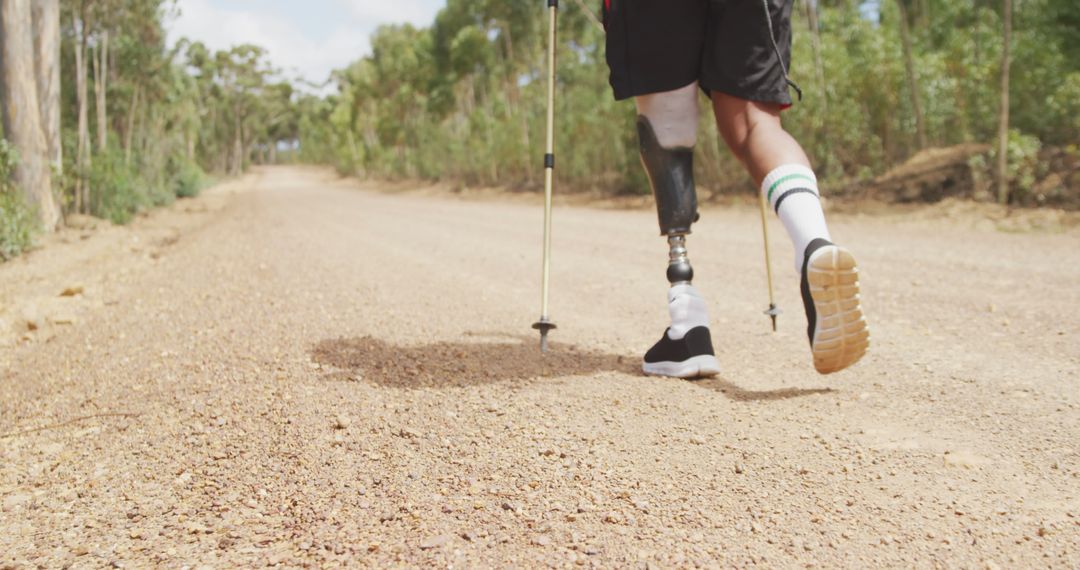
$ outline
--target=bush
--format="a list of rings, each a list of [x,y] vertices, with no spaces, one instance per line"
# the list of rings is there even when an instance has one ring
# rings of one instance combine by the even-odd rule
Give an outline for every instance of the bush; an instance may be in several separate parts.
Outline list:
[[[1010,185],[1010,196],[1009,201],[1015,203],[1023,201],[1031,191],[1039,177],[1039,153],[1042,147],[1040,140],[1034,136],[1023,133],[1015,129],[1010,129],[1008,134],[1007,151],[1007,175]],[[997,165],[997,149],[995,148],[988,155],[990,165]]]
[[[117,224],[126,224],[150,203],[149,197],[138,190],[136,177],[120,153],[111,149],[95,157],[88,176],[91,190],[90,203],[90,211],[92,215],[107,219]]]
[[[189,160],[181,160],[172,177],[175,196],[179,198],[189,198],[197,196],[206,185],[206,178],[204,173],[200,167],[194,162]]]
[[[14,257],[32,246],[37,227],[36,216],[18,193],[10,180],[18,158],[15,150],[5,139],[0,139],[0,260],[5,261]]]

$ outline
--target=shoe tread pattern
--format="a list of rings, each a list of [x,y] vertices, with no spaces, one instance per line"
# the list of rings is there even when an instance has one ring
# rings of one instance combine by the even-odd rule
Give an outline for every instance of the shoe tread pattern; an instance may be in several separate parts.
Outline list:
[[[829,245],[814,252],[807,266],[807,278],[817,317],[812,347],[815,368],[822,374],[830,374],[844,369],[858,362],[868,350],[870,338],[869,330],[862,310],[857,266],[853,255],[845,249],[834,245]]]

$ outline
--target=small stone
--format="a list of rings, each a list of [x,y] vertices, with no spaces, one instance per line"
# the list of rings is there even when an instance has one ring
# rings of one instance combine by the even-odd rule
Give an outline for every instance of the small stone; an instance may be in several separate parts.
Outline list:
[[[73,297],[84,293],[84,287],[81,285],[75,285],[65,288],[60,294],[61,297]]]
[[[449,542],[451,538],[449,535],[439,535],[437,536],[427,538],[420,543],[420,549],[427,550],[443,546]]]
[[[745,468],[742,464],[738,463],[736,463],[734,467],[734,469],[736,474],[740,474],[744,473],[745,469]]]
[[[89,549],[84,545],[78,545],[72,548],[71,554],[77,557],[83,556],[89,553]]]
[[[351,424],[350,418],[343,414],[336,415],[334,422],[334,429],[342,430],[343,429],[347,429]]]
[[[595,546],[587,546],[583,549],[583,553],[587,555],[592,556],[596,555],[600,553],[600,549]]]
[[[689,442],[695,445],[704,445],[706,442],[705,438],[697,434],[694,434],[689,437]]]
[[[533,545],[544,546],[549,546],[552,542],[551,538],[545,535],[541,535],[533,540]]]

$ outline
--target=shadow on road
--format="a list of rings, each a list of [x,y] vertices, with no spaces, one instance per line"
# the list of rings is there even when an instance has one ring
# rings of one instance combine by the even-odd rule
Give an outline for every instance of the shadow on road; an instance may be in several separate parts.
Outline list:
[[[379,385],[406,389],[426,387],[457,387],[565,376],[586,376],[601,372],[617,372],[639,377],[641,373],[638,358],[582,350],[574,346],[554,343],[549,353],[541,356],[534,337],[488,336],[468,332],[465,336],[476,338],[477,342],[443,342],[421,345],[393,345],[369,336],[322,340],[311,349],[314,362],[338,370],[330,375],[345,378],[361,378]],[[689,382],[692,386],[714,390],[737,402],[773,401],[834,392],[831,388],[791,388],[763,391],[746,390],[721,377]]]
[[[465,386],[548,377],[587,375],[607,371],[635,374],[638,369],[636,360],[621,356],[584,351],[568,345],[553,344],[550,353],[540,355],[535,339],[510,342],[505,341],[465,343],[445,342],[411,346],[393,345],[371,337],[326,339],[313,346],[312,357],[315,362],[343,370],[349,375],[361,375],[363,379],[380,385],[404,388]]]
[[[772,390],[758,391],[744,389],[720,376],[692,382],[694,386],[711,389],[722,393],[732,400],[741,402],[760,401],[776,401],[821,394],[827,394],[837,392],[831,388],[787,388]]]

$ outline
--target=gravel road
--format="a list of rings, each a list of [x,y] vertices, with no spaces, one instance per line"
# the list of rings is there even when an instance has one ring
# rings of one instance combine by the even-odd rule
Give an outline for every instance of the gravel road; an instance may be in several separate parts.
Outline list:
[[[666,248],[649,210],[556,205],[552,285],[553,353],[540,359],[531,325],[538,315],[542,212],[535,196],[477,197],[341,181],[318,169],[266,168],[120,228],[94,228],[83,219],[39,251],[0,267],[0,568],[73,567],[606,567],[1080,567],[1080,231],[1004,231],[974,214],[832,214],[833,237],[857,253],[872,347],[860,365],[826,378],[813,372],[790,251],[779,224],[772,222],[781,332],[769,333],[757,211],[751,207],[707,208],[689,243],[699,288],[710,302],[722,375],[702,383],[643,377],[637,360],[666,327]]]

